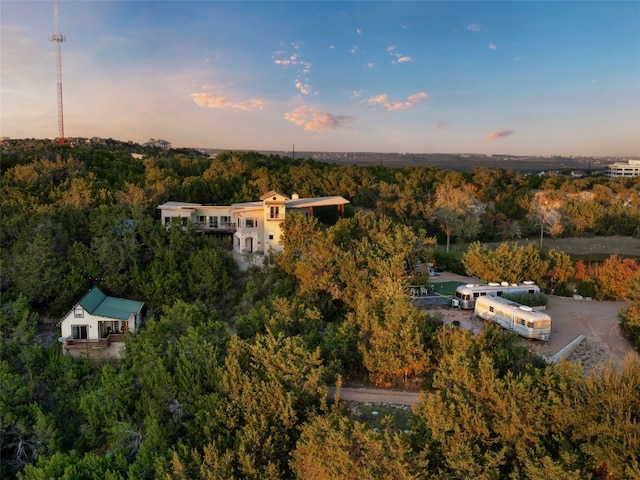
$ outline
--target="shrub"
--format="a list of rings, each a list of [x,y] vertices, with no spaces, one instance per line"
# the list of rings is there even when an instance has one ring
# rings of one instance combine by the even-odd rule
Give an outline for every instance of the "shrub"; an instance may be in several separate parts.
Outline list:
[[[635,325],[631,322],[630,322],[628,317],[624,313],[619,315],[619,323],[621,330],[623,334],[629,341],[636,350],[640,352],[640,326]]]
[[[548,297],[546,294],[542,293],[531,294],[527,293],[512,293],[508,294],[503,294],[503,298],[510,300],[523,305],[527,305],[533,307],[546,306],[548,302]]]
[[[576,287],[576,293],[584,297],[588,297],[595,298],[597,297],[597,286],[593,281],[589,280],[585,280],[578,283]]]
[[[466,275],[466,270],[462,263],[462,257],[460,253],[452,251],[447,252],[442,250],[435,250],[433,253],[433,262],[435,267],[443,269],[450,272],[462,275]]]

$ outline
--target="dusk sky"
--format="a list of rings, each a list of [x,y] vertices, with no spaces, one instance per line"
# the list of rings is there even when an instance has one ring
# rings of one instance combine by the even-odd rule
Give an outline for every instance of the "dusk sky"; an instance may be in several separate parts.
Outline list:
[[[295,150],[436,153],[484,153],[640,156],[640,2],[562,2],[453,2],[261,2],[59,1],[60,32],[67,37],[62,46],[65,133],[67,137],[104,137],[142,142],[159,137],[181,146],[248,150]],[[48,38],[54,31],[54,1],[0,1],[1,30],[1,112],[0,135],[15,138],[57,138],[57,114],[55,46]]]

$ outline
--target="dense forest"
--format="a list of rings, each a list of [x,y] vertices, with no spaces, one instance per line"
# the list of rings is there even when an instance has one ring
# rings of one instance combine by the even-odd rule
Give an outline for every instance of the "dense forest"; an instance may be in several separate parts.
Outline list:
[[[212,158],[190,149],[175,150],[110,140],[80,142],[72,147],[29,138],[2,142],[0,365],[0,477],[26,479],[346,479],[414,478],[607,479],[640,478],[640,356],[631,353],[620,367],[606,365],[587,374],[576,364],[549,365],[505,331],[488,326],[479,336],[445,324],[411,302],[405,287],[417,278],[412,265],[425,262],[487,280],[493,275],[534,279],[548,292],[627,300],[630,308],[620,315],[620,326],[631,340],[640,346],[640,270],[637,259],[613,256],[601,263],[574,262],[567,254],[545,247],[548,236],[635,235],[640,234],[640,179],[522,175],[503,169],[476,168],[466,173],[435,168],[340,165],[247,152],[223,152]],[[284,251],[270,258],[267,267],[240,270],[225,239],[198,234],[192,227],[161,227],[156,206],[170,200],[217,204],[252,201],[271,189],[308,197],[342,195],[351,202],[344,219],[319,209],[315,217],[290,216],[284,224]],[[146,302],[144,329],[126,337],[126,358],[99,364],[64,356],[59,343],[46,334],[93,285],[112,295]],[[339,400],[340,386],[347,382],[421,390],[421,400],[402,427],[392,415],[375,428],[353,414]],[[450,247],[460,242],[471,243],[464,253]],[[336,398],[327,395],[330,387],[337,387]],[[505,242],[492,249],[484,242]]]

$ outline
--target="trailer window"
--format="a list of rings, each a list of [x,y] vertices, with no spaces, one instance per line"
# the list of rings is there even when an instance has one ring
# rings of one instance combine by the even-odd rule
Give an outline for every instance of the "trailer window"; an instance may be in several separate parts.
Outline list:
[[[489,307],[490,312],[494,313],[492,312],[494,312],[494,307],[492,306]]]
[[[479,297],[479,293],[478,292],[474,292],[473,295],[474,298],[478,298]]]
[[[526,323],[524,319],[521,319],[519,318],[517,319],[520,324],[522,325],[526,325]]]

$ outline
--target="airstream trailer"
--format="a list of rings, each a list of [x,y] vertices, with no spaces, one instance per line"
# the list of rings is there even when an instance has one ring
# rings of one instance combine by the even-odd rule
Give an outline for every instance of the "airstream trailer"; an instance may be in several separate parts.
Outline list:
[[[540,293],[540,288],[531,281],[526,281],[519,284],[510,284],[506,282],[497,283],[493,282],[486,284],[471,284],[461,285],[456,288],[454,301],[454,305],[458,306],[463,309],[473,309],[476,301],[479,297],[488,295],[501,296],[504,294],[518,294],[522,293],[535,294]]]
[[[549,341],[551,332],[551,320],[550,316],[543,312],[534,310],[530,307],[496,296],[485,295],[478,298],[475,303],[474,312],[476,316],[488,321],[494,322],[504,328],[515,332],[521,336],[527,338]]]

